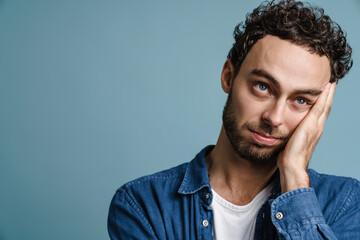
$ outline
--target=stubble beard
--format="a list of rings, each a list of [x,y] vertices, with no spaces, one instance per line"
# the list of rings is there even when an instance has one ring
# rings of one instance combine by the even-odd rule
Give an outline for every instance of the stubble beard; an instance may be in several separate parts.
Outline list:
[[[281,136],[281,134],[277,133],[277,129],[264,122],[257,123],[253,122],[246,122],[240,128],[238,125],[237,119],[232,102],[232,95],[230,90],[226,104],[223,111],[223,123],[225,131],[230,142],[234,150],[238,155],[238,156],[251,162],[258,165],[276,165],[277,158],[279,154],[284,148],[289,138],[285,136]],[[268,146],[247,140],[243,133],[244,131],[248,131],[250,130],[257,131],[274,135],[282,139],[283,143],[279,145],[275,146]]]

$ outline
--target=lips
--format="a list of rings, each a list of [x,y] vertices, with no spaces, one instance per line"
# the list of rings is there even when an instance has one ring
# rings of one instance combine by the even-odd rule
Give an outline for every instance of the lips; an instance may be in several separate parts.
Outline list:
[[[250,130],[252,136],[255,141],[263,145],[270,146],[274,145],[279,139],[279,138],[274,137],[261,133],[253,131]]]

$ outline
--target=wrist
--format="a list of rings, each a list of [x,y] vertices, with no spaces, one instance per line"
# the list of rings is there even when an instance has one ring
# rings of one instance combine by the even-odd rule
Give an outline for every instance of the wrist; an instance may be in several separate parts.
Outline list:
[[[310,179],[307,170],[292,169],[288,168],[284,169],[279,168],[280,174],[280,178],[282,193],[288,192],[296,189],[310,187]]]

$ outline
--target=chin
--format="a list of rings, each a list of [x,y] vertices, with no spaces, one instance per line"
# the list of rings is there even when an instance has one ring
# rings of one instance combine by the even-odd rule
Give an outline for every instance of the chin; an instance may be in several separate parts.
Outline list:
[[[235,147],[233,146],[234,149],[241,158],[245,159],[250,162],[254,163],[258,165],[263,165],[276,164],[277,158],[280,153],[284,148],[284,146],[271,147],[264,147],[257,145],[259,144],[240,143],[239,145]]]

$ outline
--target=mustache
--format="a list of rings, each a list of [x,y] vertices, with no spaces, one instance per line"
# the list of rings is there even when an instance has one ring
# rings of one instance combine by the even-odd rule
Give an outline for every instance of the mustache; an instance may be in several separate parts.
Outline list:
[[[280,132],[279,129],[263,122],[258,123],[252,122],[248,122],[243,125],[243,128],[246,128],[254,132],[263,133],[271,136],[272,137],[285,140],[289,139],[291,137],[288,135],[286,135]]]

